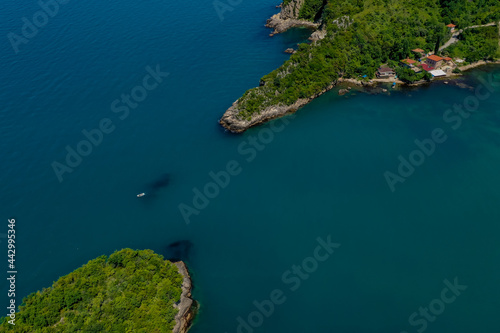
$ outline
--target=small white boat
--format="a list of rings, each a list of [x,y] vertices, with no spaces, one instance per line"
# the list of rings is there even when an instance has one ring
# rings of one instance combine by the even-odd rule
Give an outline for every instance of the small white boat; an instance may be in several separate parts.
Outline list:
[[[136,197],[141,197],[145,196],[145,193],[141,193],[136,195],[138,196]]]

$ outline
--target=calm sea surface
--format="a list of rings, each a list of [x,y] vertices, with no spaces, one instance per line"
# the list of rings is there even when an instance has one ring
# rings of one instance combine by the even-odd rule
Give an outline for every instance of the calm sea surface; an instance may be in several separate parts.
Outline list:
[[[404,332],[498,332],[500,303],[500,246],[500,89],[480,88],[480,101],[472,90],[442,83],[416,90],[390,90],[388,94],[351,93],[340,98],[334,90],[309,104],[294,116],[235,136],[224,132],[217,123],[224,111],[247,89],[258,85],[259,78],[279,66],[289,56],[282,52],[307,38],[307,30],[296,30],[270,38],[264,21],[278,10],[270,0],[243,1],[219,17],[211,1],[69,1],[45,22],[35,14],[40,8],[35,0],[4,0],[0,6],[0,100],[0,239],[7,272],[6,244],[7,218],[16,217],[17,300],[42,288],[94,258],[121,248],[152,249],[169,257],[173,252],[188,262],[195,284],[194,296],[202,305],[192,332],[313,332],[317,333]],[[21,35],[24,17],[33,22],[33,16],[45,25],[14,52],[7,35],[11,32]],[[500,72],[493,67],[472,72],[464,82],[474,88],[482,85],[478,78],[500,80]],[[74,158],[59,182],[52,166],[66,164],[67,149],[79,149],[88,156]],[[226,169],[229,162],[237,174],[220,182],[225,188],[214,188],[211,175]],[[94,136],[95,146],[82,143],[86,134],[102,126],[109,132]],[[447,112],[452,106],[465,104],[474,114]],[[192,208],[188,225],[179,210],[180,203]],[[7,307],[7,284],[2,284],[0,302]],[[120,101],[132,92],[142,101],[138,103]],[[401,160],[411,160],[419,166],[401,166],[402,176],[397,174]],[[188,244],[185,251],[172,251],[171,243]],[[194,198],[198,190],[203,192],[207,184],[210,198]],[[427,155],[418,152],[415,140],[423,141]],[[384,173],[392,173],[394,192],[387,182]],[[439,134],[440,143],[429,143],[433,132]],[[144,82],[151,71],[162,73]],[[135,196],[142,191],[149,194],[140,200]],[[330,241],[332,247],[318,247]]]

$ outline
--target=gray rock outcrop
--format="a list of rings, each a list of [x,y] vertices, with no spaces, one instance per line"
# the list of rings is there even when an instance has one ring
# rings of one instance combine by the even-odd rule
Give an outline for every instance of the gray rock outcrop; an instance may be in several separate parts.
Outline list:
[[[194,317],[194,314],[192,310],[194,301],[191,299],[192,281],[186,266],[184,262],[181,261],[174,263],[183,277],[182,291],[181,296],[179,303],[174,305],[179,311],[175,318],[176,324],[173,330],[173,333],[185,333],[187,332]]]
[[[319,28],[319,23],[314,23],[309,21],[303,20],[298,19],[300,10],[304,4],[305,0],[293,0],[285,6],[282,6],[280,13],[273,15],[267,22],[266,26],[275,29],[271,35],[284,32],[292,27],[296,27],[300,26],[315,29]]]

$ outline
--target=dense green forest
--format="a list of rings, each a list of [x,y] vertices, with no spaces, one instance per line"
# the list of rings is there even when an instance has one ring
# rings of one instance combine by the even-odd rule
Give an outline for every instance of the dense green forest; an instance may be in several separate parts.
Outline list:
[[[175,323],[174,318],[177,312],[173,305],[180,300],[182,279],[176,266],[149,250],[137,251],[125,249],[108,256],[101,256],[91,261],[55,282],[52,287],[34,293],[25,298],[20,310],[16,315],[15,326],[9,324],[6,317],[0,326],[0,332],[21,332],[29,333],[62,332],[66,333],[75,332],[141,332],[145,333],[160,332],[171,332]]]
[[[451,57],[464,59],[469,63],[481,60],[491,60],[500,58],[500,55],[498,45],[498,26],[491,26],[478,29],[469,29],[464,31],[459,37],[459,42],[446,49],[445,53]]]
[[[303,19],[320,22],[327,32],[327,37],[312,44],[301,44],[296,52],[282,66],[261,79],[261,86],[248,90],[238,102],[239,118],[250,120],[253,113],[258,112],[272,105],[291,105],[300,98],[308,98],[320,92],[341,77],[348,78],[364,76],[373,78],[378,67],[382,64],[412,56],[411,49],[420,48],[429,51],[435,50],[452,36],[446,25],[452,22],[459,27],[500,21],[500,0],[410,0],[406,1],[392,0],[305,0],[298,16]],[[483,35],[472,31],[465,36],[468,46],[452,51],[471,60],[489,59],[498,55],[498,34],[494,38],[497,43],[488,43],[488,47],[478,47],[477,39]],[[285,0],[285,6],[294,0]]]

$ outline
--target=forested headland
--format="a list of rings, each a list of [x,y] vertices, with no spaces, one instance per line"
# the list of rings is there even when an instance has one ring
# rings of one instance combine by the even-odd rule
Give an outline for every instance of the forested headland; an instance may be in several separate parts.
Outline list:
[[[182,289],[183,277],[176,266],[151,250],[136,251],[129,249],[123,249],[112,254],[108,257],[104,255],[92,260],[69,274],[60,278],[50,287],[27,296],[15,317],[15,326],[9,323],[10,317],[3,318],[0,327],[1,332],[45,333],[54,332],[142,332],[146,333],[159,332],[171,332],[175,325],[175,317],[179,310],[173,306],[180,301]]]

